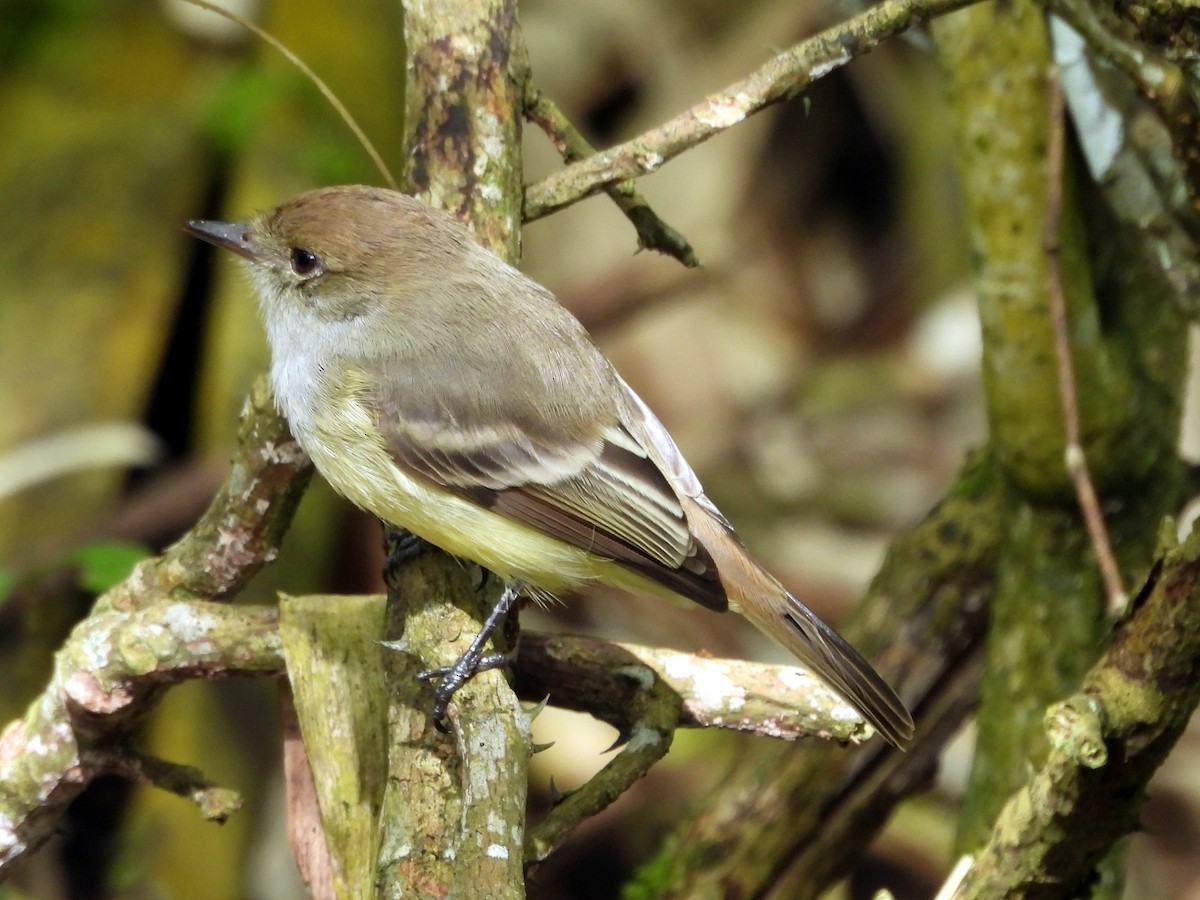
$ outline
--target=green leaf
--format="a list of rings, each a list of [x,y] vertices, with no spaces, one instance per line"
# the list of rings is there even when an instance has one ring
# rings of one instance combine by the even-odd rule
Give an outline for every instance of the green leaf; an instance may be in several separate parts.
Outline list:
[[[79,567],[78,582],[84,589],[98,594],[108,590],[126,578],[137,563],[151,555],[148,548],[136,542],[113,540],[98,540],[80,546],[69,555],[68,562]]]

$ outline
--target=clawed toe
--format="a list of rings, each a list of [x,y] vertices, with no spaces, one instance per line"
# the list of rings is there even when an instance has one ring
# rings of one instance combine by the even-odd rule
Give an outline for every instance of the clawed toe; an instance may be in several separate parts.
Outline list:
[[[438,730],[446,734],[449,730],[445,720],[447,709],[455,693],[475,675],[481,672],[509,665],[512,661],[512,655],[498,652],[484,653],[483,648],[500,621],[511,607],[517,594],[516,589],[508,585],[485,622],[483,628],[468,648],[453,664],[430,669],[418,673],[417,678],[424,682],[438,681],[434,691],[434,703],[431,710],[431,717]]]

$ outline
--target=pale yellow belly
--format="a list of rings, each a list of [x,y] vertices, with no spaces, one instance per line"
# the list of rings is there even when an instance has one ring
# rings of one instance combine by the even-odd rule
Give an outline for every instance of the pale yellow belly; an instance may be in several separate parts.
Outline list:
[[[451,554],[478,563],[503,578],[524,581],[554,594],[595,580],[669,595],[663,588],[606,559],[512,521],[445,490],[437,489],[406,474],[396,467],[382,444],[366,438],[372,426],[361,406],[353,403],[352,415],[340,422],[341,428],[318,427],[309,435],[297,435],[312,457],[317,468],[335,490],[360,507],[391,524],[400,526]]]

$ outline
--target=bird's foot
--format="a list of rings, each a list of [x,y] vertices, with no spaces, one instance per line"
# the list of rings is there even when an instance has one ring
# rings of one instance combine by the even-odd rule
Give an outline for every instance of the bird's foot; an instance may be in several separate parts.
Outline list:
[[[476,674],[493,669],[505,667],[512,662],[512,655],[504,653],[496,652],[484,654],[473,654],[469,649],[451,665],[422,671],[416,676],[423,681],[438,680],[434,693],[434,702],[431,709],[431,717],[436,728],[443,733],[450,733],[446,722],[446,712],[454,694]]]
[[[465,652],[453,664],[422,671],[417,675],[418,679],[425,682],[437,680],[431,714],[435,727],[444,734],[450,732],[445,720],[448,707],[455,693],[475,675],[481,672],[506,666],[512,663],[513,654],[497,652],[484,653],[484,648],[501,621],[512,607],[518,595],[518,591],[513,585],[507,585],[482,627]]]

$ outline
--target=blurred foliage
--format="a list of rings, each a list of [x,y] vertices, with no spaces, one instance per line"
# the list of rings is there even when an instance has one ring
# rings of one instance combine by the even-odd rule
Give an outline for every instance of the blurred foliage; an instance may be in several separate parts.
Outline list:
[[[0,568],[0,610],[8,599],[19,578],[18,574],[13,570],[5,568]]]
[[[107,540],[87,542],[75,548],[66,558],[67,562],[78,567],[78,581],[81,587],[94,594],[100,594],[112,587],[128,576],[136,563],[150,556],[150,549],[141,543]]]
[[[103,5],[102,0],[0,0],[0,74],[20,64],[26,54],[50,41],[62,29],[83,21]]]

